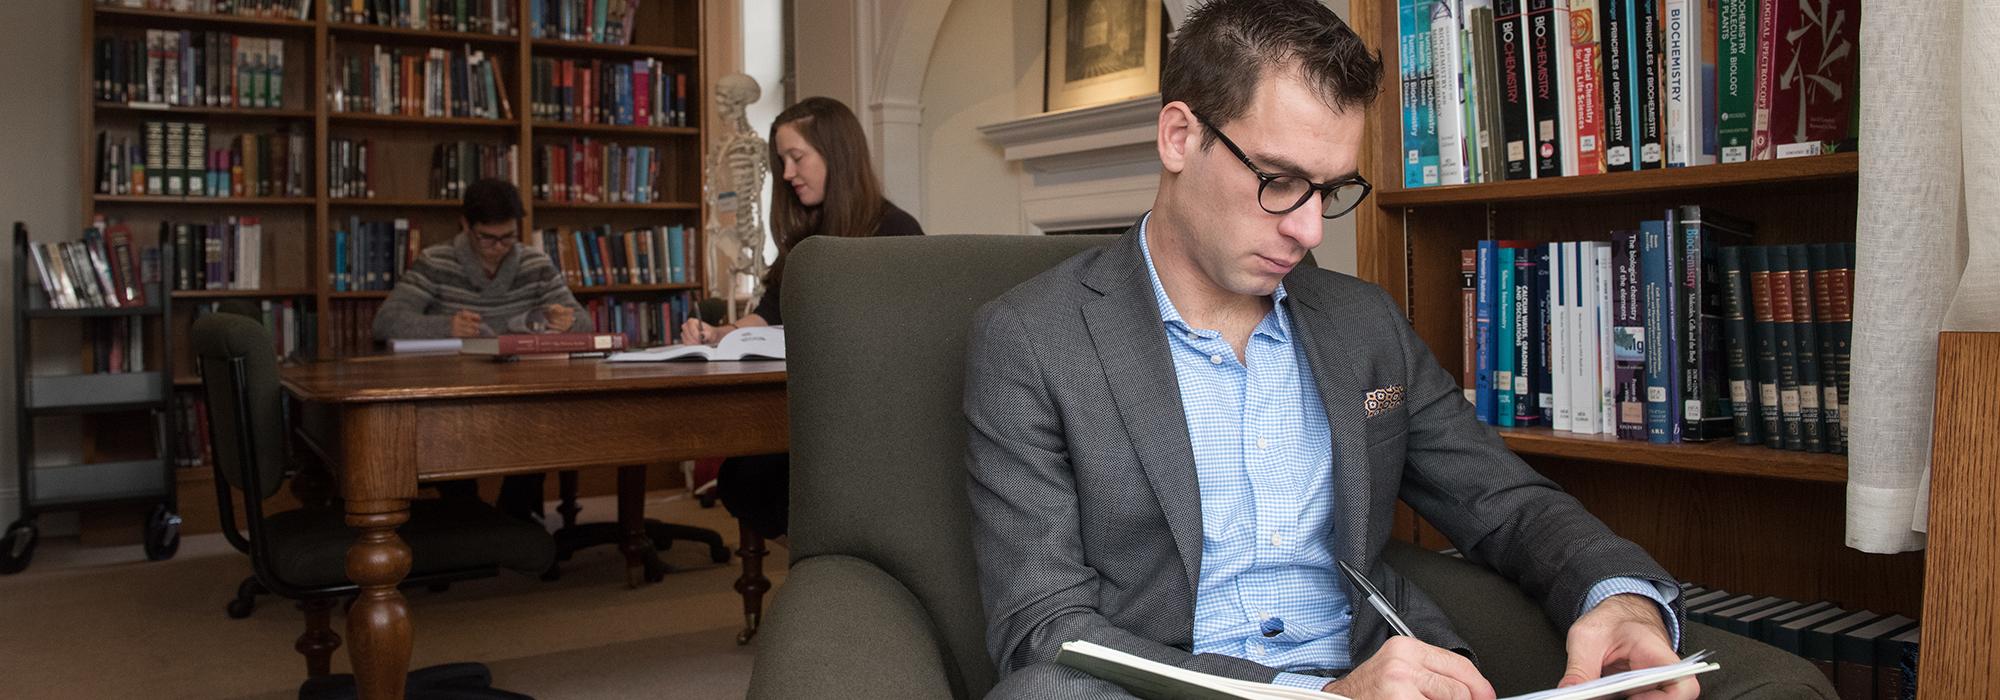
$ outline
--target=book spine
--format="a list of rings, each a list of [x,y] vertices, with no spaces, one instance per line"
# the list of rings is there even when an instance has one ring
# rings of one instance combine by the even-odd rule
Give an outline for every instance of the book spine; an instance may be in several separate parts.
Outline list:
[[[1534,381],[1535,369],[1533,347],[1544,340],[1535,332],[1541,320],[1535,316],[1536,306],[1533,302],[1533,291],[1536,274],[1533,248],[1513,248],[1515,259],[1513,285],[1510,293],[1514,295],[1514,344],[1512,349],[1515,354],[1513,385],[1515,415],[1514,422],[1516,426],[1531,426],[1539,423],[1540,413]]]
[[[1730,407],[1726,397],[1723,284],[1718,259],[1717,240],[1721,228],[1714,225],[1712,212],[1705,221],[1702,207],[1689,206],[1682,209],[1679,326],[1683,332],[1681,377],[1684,441],[1700,442],[1726,438],[1733,432]]]
[[[1776,362],[1784,448],[1790,450],[1805,450],[1805,444],[1801,420],[1802,410],[1796,351],[1796,336],[1789,250],[1784,246],[1770,246],[1766,252],[1766,260],[1770,273],[1771,307],[1776,335]]]
[[[1535,177],[1532,128],[1533,116],[1531,79],[1527,59],[1527,41],[1523,0],[1496,0],[1494,17],[1499,81],[1498,93],[1501,112],[1500,138],[1504,144],[1503,163],[1503,177],[1507,180],[1529,179]]]
[[[1571,311],[1571,383],[1572,433],[1590,435],[1602,432],[1600,421],[1603,412],[1598,362],[1600,357],[1597,314],[1598,299],[1595,244],[1591,242],[1574,243],[1575,258],[1573,300]]]
[[[1463,73],[1460,69],[1461,48],[1455,12],[1457,2],[1436,1],[1426,5],[1430,14],[1429,23],[1430,62],[1433,77],[1438,156],[1438,182],[1445,185],[1466,184],[1464,126],[1463,120],[1465,101]]]
[[[1640,231],[1620,231],[1613,234],[1612,249],[1614,268],[1613,329],[1616,415],[1615,432],[1620,439],[1647,440],[1645,379],[1646,373],[1646,340],[1645,310],[1642,293]]]
[[[1417,33],[1414,38],[1418,76],[1416,92],[1420,134],[1420,173],[1423,185],[1427,186],[1439,184],[1439,113],[1446,107],[1438,100],[1440,93],[1437,83],[1441,78],[1436,64],[1430,28],[1430,7],[1433,0],[1418,0],[1413,19]]]
[[[1855,243],[1841,243],[1834,246],[1835,264],[1832,321],[1829,328],[1835,339],[1835,356],[1838,421],[1829,426],[1838,436],[1836,446],[1841,453],[1847,453],[1848,424],[1852,413],[1849,403],[1851,398],[1850,382],[1853,320],[1853,279],[1855,263]]]
[[[1776,331],[1771,280],[1765,248],[1757,246],[1743,248],[1742,256],[1746,274],[1750,281],[1750,308],[1755,345],[1752,365],[1759,425],[1763,443],[1768,447],[1779,449],[1784,447],[1782,412],[1778,382],[1778,366],[1776,352]]]
[[[1602,0],[1599,44],[1602,51],[1604,156],[1607,171],[1636,170],[1632,129],[1633,109],[1633,46],[1630,31],[1632,12],[1631,0]]]
[[[1577,174],[1582,175],[1605,173],[1604,132],[1604,71],[1601,41],[1599,37],[1599,0],[1569,0],[1569,26],[1572,60],[1571,69],[1573,90],[1562,97],[1570,101],[1575,119],[1575,134]]]
[[[1636,48],[1633,55],[1635,66],[1635,107],[1634,138],[1639,158],[1638,169],[1650,169],[1662,167],[1664,160],[1663,74],[1664,48],[1661,41],[1660,7],[1652,0],[1637,0],[1631,30],[1636,39]]]
[[[1790,263],[1795,352],[1802,438],[1807,452],[1825,452],[1821,406],[1819,355],[1813,286],[1814,271],[1810,259],[1810,245],[1788,245],[1788,258]]]
[[[1778,16],[1774,27],[1773,66],[1777,73],[1770,98],[1769,125],[1773,158],[1818,155],[1849,136],[1850,106],[1854,104],[1859,9],[1857,0],[1821,0],[1817,3],[1778,3]]]
[[[1498,42],[1496,31],[1496,16],[1491,0],[1466,0],[1467,33],[1471,36],[1467,60],[1477,86],[1474,109],[1478,112],[1477,143],[1471,145],[1480,152],[1480,182],[1496,182],[1505,179],[1504,167],[1506,153],[1504,141]]]
[[[621,350],[625,348],[627,338],[623,335],[604,333],[592,334],[571,333],[531,334],[505,335],[496,338],[499,355],[572,352],[590,352],[608,350]]]
[[[1672,295],[1669,245],[1666,221],[1650,220],[1641,223],[1641,272],[1645,325],[1646,406],[1645,413],[1648,442],[1661,443],[1673,442],[1672,419],[1668,390],[1673,357],[1671,337],[1668,332],[1671,320],[1669,301]]]
[[[1569,366],[1574,353],[1570,347],[1572,290],[1569,282],[1574,264],[1574,244],[1567,242],[1548,243],[1551,264],[1549,291],[1551,310],[1550,361],[1553,414],[1552,429],[1567,432],[1573,428],[1570,385],[1571,381]]]
[[[1462,354],[1461,383],[1463,394],[1467,400],[1477,406],[1477,349],[1478,315],[1477,311],[1478,253],[1477,248],[1460,250],[1462,322],[1461,350]]]
[[[1503,427],[1513,427],[1516,420],[1515,400],[1516,332],[1516,298],[1514,294],[1516,271],[1516,248],[1501,246],[1496,250],[1495,265],[1496,276],[1495,337],[1493,342],[1496,357],[1493,385],[1496,396],[1496,424]]]
[[[1752,84],[1751,139],[1749,158],[1753,160],[1768,160],[1774,156],[1771,113],[1773,97],[1779,77],[1777,72],[1778,18],[1781,0],[1754,0],[1757,4],[1754,40],[1754,80]]]
[[[1600,413],[1597,424],[1599,434],[1611,435],[1616,433],[1617,407],[1615,400],[1616,382],[1615,360],[1612,333],[1612,316],[1614,312],[1613,263],[1611,245],[1607,242],[1593,242],[1595,256],[1596,294],[1594,312],[1595,325],[1593,335],[1597,351],[1594,357],[1597,370],[1596,383]]]
[[[1840,391],[1838,384],[1837,340],[1831,328],[1836,314],[1836,286],[1834,279],[1838,272],[1835,266],[1838,257],[1837,244],[1819,244],[1808,247],[1810,266],[1812,272],[1813,314],[1812,322],[1817,343],[1817,358],[1820,393],[1821,431],[1822,443],[1829,453],[1842,453],[1840,423]]]
[[[1534,382],[1538,419],[1541,425],[1554,426],[1554,410],[1552,382],[1551,351],[1552,333],[1550,282],[1550,245],[1544,244],[1534,246],[1535,275],[1532,296],[1537,320],[1536,329],[1538,336],[1532,346],[1534,361]]]
[[[1751,274],[1744,259],[1745,247],[1733,246],[1721,249],[1721,262],[1724,278],[1725,334],[1729,396],[1737,443],[1759,445],[1764,439],[1756,378],[1753,369],[1757,346],[1753,323]]]
[[[1557,39],[1558,32],[1567,36],[1566,28],[1556,26],[1555,0],[1527,0],[1527,27],[1524,39],[1528,53],[1527,65],[1531,121],[1530,145],[1535,150],[1531,156],[1537,177],[1553,177],[1570,174],[1564,171],[1563,135],[1565,126],[1562,122]]]
[[[1662,0],[1661,15],[1663,59],[1662,65],[1663,95],[1666,129],[1663,140],[1666,147],[1666,167],[1684,167],[1691,164],[1694,143],[1691,126],[1698,118],[1693,111],[1694,91],[1689,89],[1693,67],[1691,57],[1696,50],[1694,8],[1698,0]]]

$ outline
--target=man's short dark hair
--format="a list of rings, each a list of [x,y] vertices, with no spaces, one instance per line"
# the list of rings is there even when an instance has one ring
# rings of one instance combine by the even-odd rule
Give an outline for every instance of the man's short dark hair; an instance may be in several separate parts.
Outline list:
[[[1161,82],[1163,102],[1183,101],[1201,118],[1217,128],[1244,116],[1264,75],[1275,70],[1292,70],[1328,107],[1340,111],[1366,107],[1377,95],[1382,63],[1379,51],[1373,51],[1336,15],[1317,0],[1213,0],[1189,13],[1170,46]],[[1215,139],[1212,131],[1204,138],[1204,147]]]
[[[489,178],[476,181],[468,187],[463,199],[462,213],[469,225],[493,224],[516,221],[524,215],[523,207],[518,190],[513,184],[504,180]]]

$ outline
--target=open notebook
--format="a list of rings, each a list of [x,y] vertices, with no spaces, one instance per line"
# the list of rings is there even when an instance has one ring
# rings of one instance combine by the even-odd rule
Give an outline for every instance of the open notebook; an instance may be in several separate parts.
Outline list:
[[[609,362],[653,362],[679,360],[731,361],[742,360],[782,360],[786,358],[783,326],[761,326],[737,329],[729,333],[715,346],[700,344],[673,345],[637,351],[614,353],[605,358]]]
[[[1062,645],[1056,661],[1111,682],[1146,700],[1347,700],[1342,695],[1239,680],[1179,668],[1085,641],[1072,641]],[[1704,651],[1688,657],[1679,663],[1616,674],[1573,686],[1510,697],[1502,700],[1591,700],[1619,697],[1626,693],[1721,668],[1717,664],[1705,661],[1709,653]]]

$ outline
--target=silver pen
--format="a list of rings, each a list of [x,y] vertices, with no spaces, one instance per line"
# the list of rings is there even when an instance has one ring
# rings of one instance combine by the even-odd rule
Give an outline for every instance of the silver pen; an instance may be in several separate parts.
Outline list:
[[[1412,637],[1416,636],[1390,605],[1385,596],[1366,578],[1344,560],[1337,561],[1340,568],[1359,591],[1363,592],[1368,602],[1388,623],[1396,634]]]

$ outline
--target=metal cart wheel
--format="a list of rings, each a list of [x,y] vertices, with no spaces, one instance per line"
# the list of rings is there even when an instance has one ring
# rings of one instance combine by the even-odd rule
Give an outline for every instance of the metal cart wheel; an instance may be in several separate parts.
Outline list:
[[[0,539],[0,574],[15,574],[25,569],[32,559],[39,537],[38,529],[32,520],[23,519],[15,522],[9,526],[4,537]]]
[[[180,541],[181,517],[169,510],[165,504],[161,504],[150,510],[145,523],[145,538],[144,547],[147,558],[152,561],[160,561],[172,558],[176,554]]]

